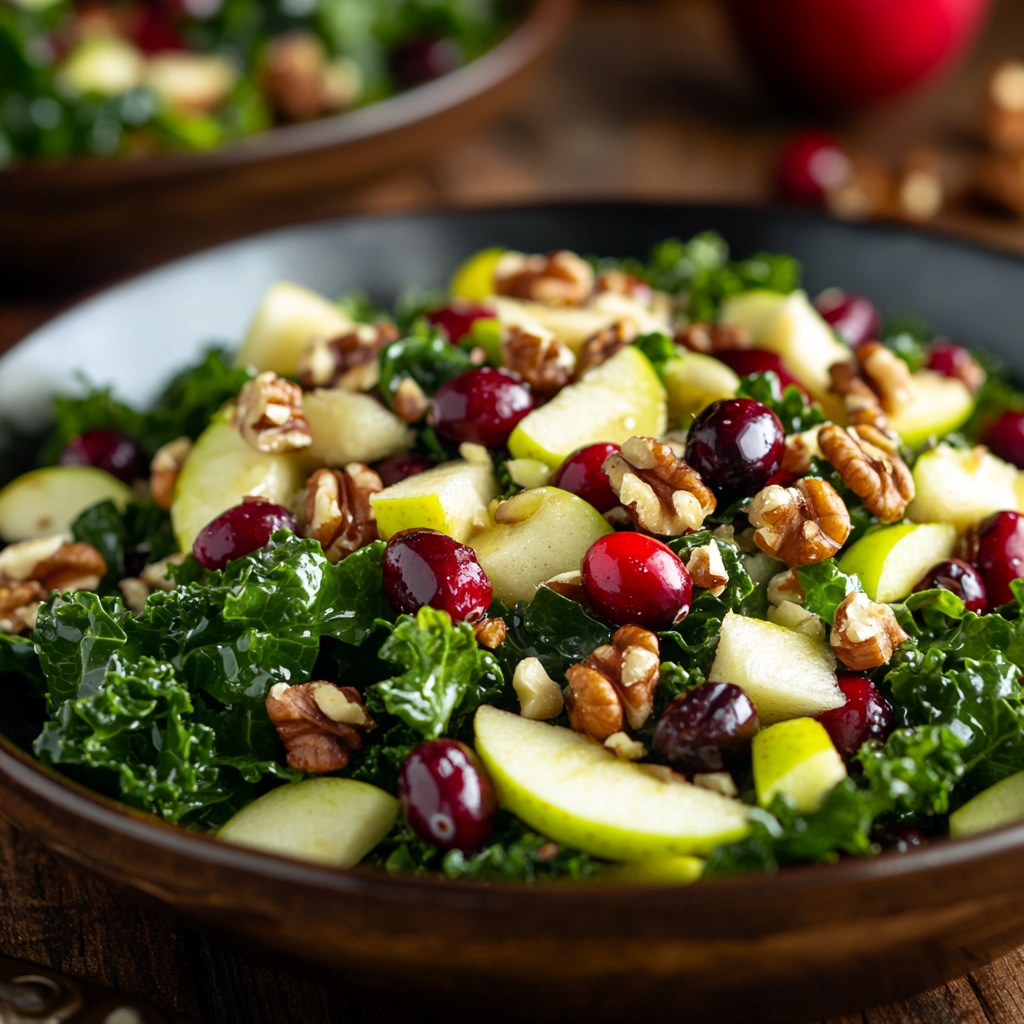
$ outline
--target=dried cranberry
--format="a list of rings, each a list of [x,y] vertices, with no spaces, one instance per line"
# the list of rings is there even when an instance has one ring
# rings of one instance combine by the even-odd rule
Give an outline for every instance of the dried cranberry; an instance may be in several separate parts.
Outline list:
[[[451,305],[426,314],[427,320],[444,331],[450,342],[456,343],[470,333],[473,324],[476,320],[495,317],[494,311],[488,307],[456,300]]]
[[[394,534],[388,542],[383,559],[383,581],[385,593],[393,607],[402,614],[414,614],[425,605],[447,612],[453,621],[476,621],[486,616],[492,600],[492,586],[471,548],[438,531],[426,529],[410,529]]]
[[[465,57],[461,47],[455,40],[427,36],[415,39],[395,49],[390,56],[391,71],[401,88],[411,88],[428,82],[447,74],[461,66]]]
[[[379,462],[374,467],[385,487],[391,486],[409,477],[419,474],[433,467],[434,463],[429,457],[413,453],[405,453],[390,457]]]
[[[1001,511],[990,516],[967,541],[967,558],[977,569],[983,581],[988,601],[988,607],[995,608],[1013,601],[1014,596],[1009,584],[1015,579],[1024,578],[1024,517],[1013,511]]]
[[[759,725],[758,715],[748,696],[740,687],[730,683],[708,682],[675,698],[658,721],[653,738],[653,747],[673,769],[686,774],[720,771],[748,750]]]
[[[208,570],[222,570],[228,562],[241,558],[265,547],[275,531],[283,529],[295,532],[297,528],[295,518],[285,507],[262,500],[247,498],[242,503],[227,510],[202,529],[194,541],[193,556]]]
[[[966,609],[980,615],[985,613],[987,606],[987,598],[984,582],[975,568],[965,561],[958,559],[951,559],[935,565],[920,581],[914,588],[915,592],[933,589],[943,589],[953,593],[962,600]]]
[[[793,385],[804,390],[797,380],[792,376],[779,356],[775,353],[759,349],[729,349],[715,353],[715,358],[729,366],[738,376],[743,377],[758,373],[772,372],[776,374],[783,388]]]
[[[88,431],[71,438],[58,459],[60,465],[88,465],[101,469],[127,483],[149,476],[149,462],[140,446],[129,436],[118,430],[109,428],[101,428]]]
[[[584,557],[581,569],[584,590],[594,610],[600,615],[619,625],[635,624],[652,629],[665,628],[683,619],[689,611],[692,593],[692,580],[684,564],[666,545],[645,534],[622,532],[605,536],[594,543]]]
[[[554,486],[570,492],[590,503],[599,512],[604,513],[619,505],[619,499],[612,489],[607,475],[601,467],[608,456],[620,450],[620,445],[612,443],[599,443],[577,449],[560,466],[552,481]]]
[[[866,297],[836,288],[830,288],[821,293],[814,301],[814,305],[822,317],[845,342],[854,347],[879,337],[882,330],[882,321],[877,307]]]
[[[864,742],[870,739],[885,741],[894,728],[892,708],[870,680],[852,676],[845,676],[838,679],[839,687],[847,700],[842,707],[820,713],[816,718],[825,728],[838,752],[848,763],[852,760]]]
[[[481,367],[466,372],[443,384],[438,390],[431,403],[430,424],[440,436],[456,442],[473,442],[490,447],[503,445],[517,424],[533,409],[534,401],[529,389],[518,375],[504,369]]]
[[[965,347],[946,339],[937,339],[928,348],[925,364],[925,368],[960,381],[965,384],[973,394],[984,382],[986,376],[985,372]]]
[[[1024,468],[1024,412],[1007,411],[992,423],[985,432],[983,439],[996,456],[1020,468]]]
[[[828,194],[842,185],[848,180],[852,170],[851,161],[839,142],[833,137],[822,132],[808,131],[795,136],[787,146],[780,159],[777,172],[777,181],[779,193],[782,198],[806,204],[817,205],[823,204]]]
[[[467,745],[448,739],[437,739],[419,743],[406,757],[401,767],[398,781],[399,795],[404,815],[411,828],[424,841],[445,849],[459,849],[467,853],[482,846],[492,833],[497,816],[498,804],[493,785],[476,755]]]
[[[878,842],[887,849],[900,853],[905,853],[914,848],[921,847],[928,844],[928,837],[919,829],[909,826],[895,826],[879,833],[875,837]]]

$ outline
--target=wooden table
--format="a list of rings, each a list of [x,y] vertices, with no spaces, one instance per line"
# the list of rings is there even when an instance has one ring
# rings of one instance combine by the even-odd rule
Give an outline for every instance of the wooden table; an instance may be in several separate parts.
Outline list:
[[[310,217],[344,213],[601,196],[753,202],[770,197],[772,164],[779,147],[798,122],[770,105],[744,70],[712,0],[669,0],[659,3],[634,1],[588,5],[562,54],[502,122],[450,149],[425,166],[399,171],[364,189],[309,212]],[[128,900],[117,890],[73,870],[0,821],[0,951],[104,984],[213,1024],[280,1024],[284,1021],[392,1024],[418,1019],[387,1005],[331,991],[260,964]],[[966,179],[978,147],[973,132],[986,69],[995,58],[1024,55],[1024,7],[1016,0],[1004,0],[975,55],[958,74],[843,131],[852,142],[883,159],[900,160],[914,146],[934,147],[954,188]],[[848,1019],[876,1023],[968,1024],[1024,1022],[1024,950],[932,992]],[[958,201],[936,221],[939,227],[1024,252],[1024,225],[987,216]],[[27,299],[9,296],[0,302],[0,351],[75,297],[55,288],[52,293]]]

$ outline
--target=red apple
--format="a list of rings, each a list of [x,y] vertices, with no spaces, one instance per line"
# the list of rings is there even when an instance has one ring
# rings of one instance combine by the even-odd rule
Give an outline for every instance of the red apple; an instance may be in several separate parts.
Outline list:
[[[991,0],[726,0],[734,27],[751,60],[765,78],[789,99],[833,113],[850,113],[864,109],[898,94],[945,67],[964,51],[980,27]]]

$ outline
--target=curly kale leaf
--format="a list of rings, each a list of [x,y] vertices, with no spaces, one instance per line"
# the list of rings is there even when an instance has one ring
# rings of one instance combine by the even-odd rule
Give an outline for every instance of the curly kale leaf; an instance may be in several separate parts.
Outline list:
[[[432,396],[441,385],[471,368],[473,364],[468,353],[449,343],[443,335],[425,321],[417,321],[411,335],[394,342],[382,349],[379,356],[381,392],[390,406],[400,385],[406,380],[412,379],[428,396]]]
[[[638,337],[633,343],[648,359],[661,380],[665,381],[667,367],[671,362],[679,357],[679,351],[674,341],[667,335],[660,331]]]
[[[805,394],[792,383],[783,389],[778,375],[771,371],[746,376],[742,378],[736,393],[738,397],[749,397],[770,408],[778,416],[786,434],[803,432],[825,422],[826,418],[818,403],[808,403]]]
[[[830,625],[834,620],[836,609],[848,595],[861,590],[862,586],[858,576],[841,573],[834,558],[818,564],[798,567],[796,572],[805,595],[804,605],[809,611],[820,616]]]

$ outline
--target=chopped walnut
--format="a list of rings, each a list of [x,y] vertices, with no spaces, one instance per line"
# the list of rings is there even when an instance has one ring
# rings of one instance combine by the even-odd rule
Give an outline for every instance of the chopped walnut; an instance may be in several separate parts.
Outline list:
[[[265,371],[244,385],[238,396],[234,422],[241,435],[251,447],[258,451],[275,454],[297,451],[307,448],[313,441],[302,406],[302,391],[298,386],[279,377],[271,371]]]
[[[836,610],[830,642],[839,660],[853,671],[865,671],[888,663],[897,647],[909,638],[900,626],[891,608],[887,605],[873,602],[861,591],[847,596]]]
[[[421,419],[427,411],[430,405],[430,401],[418,383],[413,378],[407,377],[400,382],[391,401],[392,411],[404,422],[408,424],[415,423]]]
[[[845,429],[832,424],[821,429],[819,443],[823,453],[846,485],[863,501],[866,508],[884,523],[891,523],[900,519],[915,493],[911,472],[897,453],[896,446],[890,437],[872,426],[855,426]]]
[[[739,790],[730,772],[720,771],[722,772],[698,773],[693,776],[693,785],[709,790],[727,798],[734,799],[739,796]]]
[[[355,392],[371,390],[379,381],[379,351],[399,338],[398,330],[391,323],[383,322],[376,325],[357,324],[344,334],[332,338],[322,337],[309,342],[299,358],[297,375],[304,388],[333,387]]]
[[[320,774],[338,770],[348,765],[352,751],[361,749],[363,736],[376,726],[363,704],[357,690],[323,681],[314,681],[301,685],[276,684],[270,690],[266,703],[268,714],[287,750],[287,765],[295,771]]]
[[[787,435],[785,439],[785,446],[781,469],[796,476],[803,476],[810,470],[812,458],[822,456],[817,438],[820,427],[816,426],[804,432]]]
[[[55,554],[65,543],[64,535],[57,535],[14,543],[0,550],[0,580],[22,581],[34,578],[34,570],[41,562]]]
[[[542,584],[562,596],[577,602],[585,607],[589,607],[589,600],[583,587],[581,571],[570,571],[556,576]]]
[[[831,485],[821,479],[800,479],[793,487],[786,488],[771,484],[756,495],[746,511],[755,530],[754,541],[763,552],[786,563],[790,568],[822,562],[836,554],[848,537],[851,528],[849,514],[842,499]]]
[[[47,593],[37,580],[13,581],[4,582],[0,578],[0,633],[17,634],[33,630],[40,603],[46,599]]]
[[[147,565],[142,571],[139,577],[130,577],[120,580],[118,584],[126,607],[137,613],[142,611],[150,594],[158,590],[169,592],[176,589],[177,583],[168,574],[169,565],[180,565],[185,559],[185,554],[174,554],[157,562]]]
[[[48,593],[53,591],[68,592],[83,590],[95,590],[107,571],[107,564],[101,553],[91,545],[83,543],[63,544],[52,556],[36,564],[31,576],[38,581]]]
[[[909,369],[906,363],[886,347],[875,341],[868,341],[856,348],[856,356],[862,373],[878,397],[883,411],[890,416],[897,414],[913,402],[914,392]]]
[[[316,471],[309,477],[306,487],[305,509],[306,521],[305,535],[319,540],[329,561],[336,564],[355,551],[377,539],[378,535],[370,496],[381,491],[383,484],[378,474],[362,463],[351,463],[342,471],[324,468]]]
[[[537,657],[530,657],[522,660],[517,664],[513,677],[513,686],[519,700],[521,716],[533,720],[547,720],[558,717],[563,710],[564,702],[561,689],[550,677]]]
[[[713,541],[708,544],[696,547],[691,552],[686,567],[690,574],[694,585],[707,590],[714,596],[718,596],[724,591],[730,577],[726,569],[717,543]]]
[[[635,340],[638,333],[637,325],[632,320],[617,320],[592,336],[584,342],[576,368],[576,377],[579,378],[590,369],[603,363]]]
[[[550,399],[572,379],[576,363],[575,355],[554,333],[542,327],[509,326],[505,330],[501,343],[502,362],[505,367],[520,375],[529,385],[534,394],[542,399]]]
[[[842,398],[849,422],[855,425],[871,425],[883,431],[887,428],[888,420],[881,406],[879,398],[860,374],[857,364],[853,362],[835,363],[829,369],[831,381],[830,390]]]
[[[527,255],[511,251],[504,254],[495,268],[494,281],[496,294],[557,306],[581,306],[594,292],[595,277],[591,266],[574,253],[562,250],[545,255]]]
[[[141,578],[129,577],[120,580],[118,584],[125,606],[131,611],[137,614],[143,611],[150,592],[148,585]]]
[[[703,482],[699,473],[675,455],[669,446],[652,438],[636,436],[626,440],[619,452],[608,456],[602,467],[621,502],[630,512],[636,525],[654,535],[678,536],[701,527],[704,517],[714,511],[717,500]]]
[[[266,96],[277,111],[290,121],[306,121],[350,107],[358,98],[362,89],[361,75],[352,61],[331,61],[325,48],[318,38],[310,33],[295,31],[276,37],[268,43],[263,56],[262,83]]]
[[[750,348],[753,344],[748,330],[741,326],[732,326],[721,324],[693,323],[675,333],[675,341],[689,350],[703,354],[710,354],[721,351]]]
[[[597,278],[596,289],[598,294],[610,293],[627,296],[642,305],[650,307],[653,303],[655,298],[654,290],[648,283],[637,277],[618,270],[611,270],[600,273]]]
[[[170,509],[178,476],[192,448],[193,441],[184,435],[164,445],[155,454],[150,465],[150,489],[155,503],[162,509]]]
[[[794,569],[788,569],[773,576],[768,582],[767,595],[768,602],[772,605],[777,606],[787,602],[803,603],[806,597],[797,573]]]
[[[642,743],[632,739],[624,730],[613,734],[605,739],[604,746],[622,760],[636,761],[646,757],[648,752]]]
[[[490,650],[496,650],[504,641],[507,634],[507,628],[504,620],[499,617],[486,617],[473,625],[474,635],[478,645]]]

